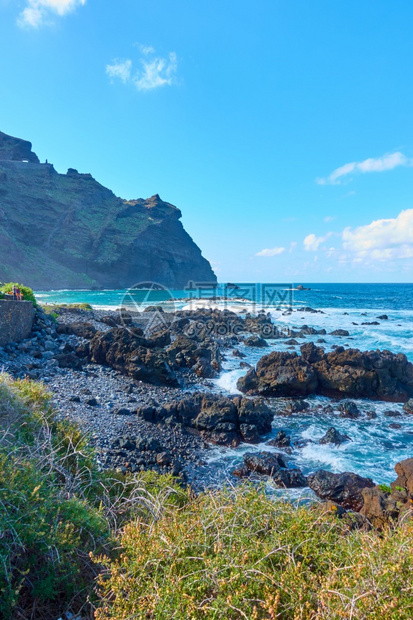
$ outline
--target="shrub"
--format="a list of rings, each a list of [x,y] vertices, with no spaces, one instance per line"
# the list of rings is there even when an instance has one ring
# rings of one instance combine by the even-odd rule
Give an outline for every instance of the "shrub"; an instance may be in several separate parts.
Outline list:
[[[385,484],[378,484],[379,488],[383,493],[387,494],[391,494],[392,490],[390,486]]]
[[[18,286],[23,296],[23,299],[27,301],[32,301],[34,306],[38,305],[37,304],[36,299],[34,295],[33,290],[29,287],[15,283],[10,282],[5,284],[1,286],[0,291],[3,295],[3,298],[5,293],[11,293],[13,289],[13,286]]]
[[[94,598],[95,578],[100,569],[90,558],[90,553],[106,553],[115,557],[115,536],[127,520],[139,518],[148,522],[156,518],[165,505],[182,505],[186,495],[169,477],[141,476],[125,476],[111,472],[100,473],[86,437],[76,426],[65,421],[57,421],[50,405],[50,396],[42,384],[26,380],[13,381],[8,375],[0,374],[0,425],[3,429],[0,445],[0,616],[8,620],[20,617],[48,619],[60,617],[67,608],[78,612]]]
[[[288,620],[342,619],[346,618],[399,620],[411,618],[413,614],[412,574],[413,528],[411,523],[382,535],[360,531],[351,531],[349,523],[321,510],[271,500],[259,489],[242,486],[235,490],[202,494],[180,509],[172,509],[150,526],[142,522],[128,524],[121,537],[121,555],[118,559],[99,558],[108,572],[99,578],[102,603],[96,614],[97,620],[145,619],[161,620],[165,618],[226,620],[282,618]]]

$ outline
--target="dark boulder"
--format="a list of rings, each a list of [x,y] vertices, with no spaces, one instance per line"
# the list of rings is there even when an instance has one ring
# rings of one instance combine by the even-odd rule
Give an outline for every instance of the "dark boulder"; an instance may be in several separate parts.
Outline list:
[[[256,335],[255,335],[246,339],[244,343],[247,346],[251,347],[264,348],[269,346],[265,339],[262,338]]]
[[[60,323],[56,326],[56,330],[58,334],[74,335],[87,339],[92,339],[97,332],[96,328],[91,324],[87,322],[75,322],[71,323]]]
[[[353,441],[346,434],[342,434],[333,427],[331,427],[326,433],[319,441],[320,444],[326,444],[331,443],[339,445],[347,441]]]
[[[362,477],[354,473],[345,472],[340,474],[336,474],[323,470],[319,470],[308,477],[308,485],[322,500],[331,500],[348,509],[359,511],[363,505],[363,501],[362,490],[367,487],[374,487],[374,483],[371,479]]]
[[[343,329],[337,329],[329,334],[333,336],[346,337],[350,335],[348,331]]]
[[[88,357],[92,362],[109,366],[136,380],[140,380],[157,385],[179,386],[175,373],[169,365],[164,351],[155,346],[156,342],[144,337],[142,330],[135,328],[114,328],[104,333],[98,332],[89,343]]]
[[[355,419],[360,418],[361,414],[355,402],[348,400],[346,400],[341,402],[338,406],[340,413],[340,417],[345,418]]]
[[[83,360],[73,353],[63,353],[55,356],[60,368],[69,368],[75,370],[82,370],[84,364]]]
[[[291,446],[291,440],[283,430],[279,430],[281,431],[278,431],[275,438],[269,441],[268,441],[267,445],[284,449],[286,448],[290,448]]]
[[[299,469],[287,469],[283,455],[276,453],[263,451],[254,453],[246,453],[243,458],[245,464],[233,473],[243,478],[251,474],[257,474],[271,477],[275,485],[282,488],[294,488],[307,486],[307,481],[305,477]]]
[[[225,397],[196,393],[179,400],[173,401],[161,407],[143,407],[137,410],[138,415],[151,422],[175,422],[198,431],[208,440],[218,444],[236,446],[242,441],[250,443],[258,443],[262,435],[270,432],[273,417],[273,413],[261,398],[253,400],[239,397]]]
[[[409,362],[404,354],[394,354],[386,350],[363,352],[357,349],[345,349],[339,346],[332,352],[326,354],[322,348],[315,346],[312,342],[301,347],[301,357],[294,353],[280,352],[276,351],[262,357],[257,364],[256,369],[252,369],[238,381],[238,388],[245,393],[278,396],[305,396],[311,394],[320,394],[330,396],[342,396],[368,398],[397,402],[405,401],[413,395],[413,364]]]
[[[307,480],[306,478],[299,469],[280,469],[272,475],[272,479],[276,485],[282,488],[301,488],[307,486]]]
[[[271,476],[282,468],[286,468],[286,464],[282,455],[277,453],[269,452],[254,452],[252,453],[246,453],[243,457],[245,465],[249,471],[264,475]]]
[[[317,387],[317,377],[315,372],[309,363],[295,353],[290,353],[274,351],[260,359],[257,365],[256,370],[252,369],[243,377],[238,380],[237,387],[243,392],[249,394],[258,393],[256,394],[279,396],[296,396],[314,393]]]

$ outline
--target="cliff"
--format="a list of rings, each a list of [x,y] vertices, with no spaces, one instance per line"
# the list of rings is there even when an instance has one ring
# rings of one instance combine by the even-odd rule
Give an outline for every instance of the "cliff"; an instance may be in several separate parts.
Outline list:
[[[216,277],[209,263],[180,223],[181,211],[156,195],[148,199],[123,200],[101,185],[89,174],[80,174],[72,168],[65,174],[57,174],[52,164],[41,164],[29,142],[12,137],[0,132],[0,281],[21,281],[37,289],[70,288],[126,288],[142,281],[154,281],[171,288],[183,288],[189,280],[215,282]]]

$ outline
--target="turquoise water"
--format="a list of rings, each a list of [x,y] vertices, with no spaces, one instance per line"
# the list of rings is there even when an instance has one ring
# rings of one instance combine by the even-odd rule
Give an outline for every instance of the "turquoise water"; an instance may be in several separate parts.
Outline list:
[[[363,350],[388,349],[395,353],[404,353],[413,363],[413,284],[310,284],[311,291],[290,291],[286,285],[278,285],[275,303],[265,306],[277,324],[286,327],[298,328],[305,324],[317,328],[325,328],[328,333],[339,328],[349,330],[349,337],[339,338],[328,335],[323,337],[327,342],[322,346],[328,351],[335,344],[359,348]],[[358,420],[341,419],[337,412],[325,416],[318,407],[327,403],[326,399],[315,397],[308,400],[312,407],[311,413],[288,418],[276,416],[274,422],[274,433],[281,428],[290,434],[294,442],[312,440],[305,447],[293,451],[289,464],[302,468],[305,474],[321,468],[336,472],[351,471],[372,477],[375,481],[388,483],[395,478],[393,467],[399,461],[413,456],[413,417],[402,413],[402,404],[374,403],[364,400],[356,401],[362,411],[369,408],[376,410],[377,418],[370,421],[364,416]],[[124,302],[140,309],[155,303],[165,303],[168,309],[192,307],[188,299],[197,292],[184,291],[133,291],[131,295],[125,291],[58,291],[36,292],[38,299],[44,303],[77,303],[86,302],[98,308],[117,308]],[[266,290],[261,287],[240,284],[238,289],[231,288],[229,302],[218,301],[216,305],[240,311],[261,309]],[[264,448],[263,444],[258,446],[242,445],[236,449],[220,448],[212,450],[209,466],[214,466],[223,476],[241,459],[244,452]],[[213,389],[230,394],[237,393],[236,382],[247,371],[239,368],[239,360],[228,352],[221,375],[215,380]],[[331,425],[350,436],[353,440],[340,446],[318,444],[317,442]],[[270,349],[262,350],[238,346],[246,355],[246,361],[254,365],[262,355],[272,350],[284,350],[286,346],[282,340],[270,342]],[[202,290],[202,298],[225,294],[225,287],[221,285],[215,290]],[[314,314],[297,310],[306,306],[322,310],[323,314]],[[384,412],[390,409],[398,413],[400,417],[387,417]],[[290,303],[296,311],[291,314],[284,314]],[[361,325],[365,322],[378,322],[378,325]],[[400,424],[400,428],[390,428],[392,423]],[[387,320],[376,318],[384,314],[388,316]],[[306,339],[317,340],[318,336]],[[266,446],[265,450],[275,450]]]

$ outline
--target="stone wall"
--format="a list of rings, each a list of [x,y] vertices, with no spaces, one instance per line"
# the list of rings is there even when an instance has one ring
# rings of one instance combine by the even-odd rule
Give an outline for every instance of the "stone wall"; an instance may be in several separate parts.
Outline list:
[[[4,346],[10,342],[20,342],[29,336],[32,329],[35,312],[32,302],[28,301],[12,301],[0,300],[0,346]]]

